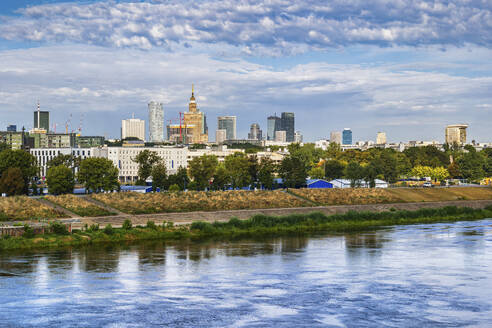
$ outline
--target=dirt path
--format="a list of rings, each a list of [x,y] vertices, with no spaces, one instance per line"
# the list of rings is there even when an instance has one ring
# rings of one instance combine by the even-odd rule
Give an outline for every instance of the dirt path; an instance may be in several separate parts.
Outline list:
[[[37,198],[36,200],[39,202],[51,207],[66,214],[68,217],[73,218],[79,219],[80,217],[80,216],[62,207],[43,198]]]
[[[81,225],[86,224],[98,224],[102,226],[110,224],[114,227],[120,227],[125,220],[131,218],[133,225],[145,225],[147,221],[151,220],[158,224],[171,221],[176,225],[187,224],[198,220],[211,222],[218,221],[226,221],[233,217],[241,219],[247,219],[255,215],[260,214],[275,216],[279,216],[293,214],[304,214],[317,211],[329,215],[341,213],[345,213],[350,210],[357,211],[367,211],[378,212],[387,211],[393,208],[399,210],[409,210],[413,211],[423,208],[438,208],[446,206],[452,206],[478,208],[483,208],[492,204],[492,200],[472,200],[468,201],[452,201],[430,202],[406,203],[379,204],[361,205],[345,205],[329,206],[290,208],[264,209],[203,212],[173,213],[133,215],[123,215],[103,217],[87,218],[81,218]]]

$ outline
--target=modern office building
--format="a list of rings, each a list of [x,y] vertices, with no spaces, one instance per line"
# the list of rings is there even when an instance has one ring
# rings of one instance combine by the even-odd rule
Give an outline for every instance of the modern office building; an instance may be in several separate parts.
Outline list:
[[[379,145],[383,145],[387,143],[386,133],[384,132],[379,132],[377,133],[376,144]]]
[[[271,141],[275,140],[275,132],[281,130],[281,118],[275,115],[273,116],[269,116],[267,119],[267,140],[271,140]]]
[[[191,136],[186,143],[190,144],[193,143],[204,143],[208,142],[208,128],[206,119],[206,115],[197,108],[197,104],[194,95],[194,88],[192,85],[192,94],[190,98],[189,107],[189,111],[184,113],[183,124],[189,128],[191,132]]]
[[[350,128],[344,128],[343,132],[342,133],[342,144],[345,145],[351,145],[352,143],[352,132]]]
[[[11,125],[7,126],[7,132],[17,132],[17,126],[15,125]]]
[[[453,144],[464,145],[466,142],[466,138],[467,134],[466,130],[469,126],[466,124],[456,124],[454,125],[448,125],[445,130],[445,143],[449,144]]]
[[[219,116],[218,118],[218,122],[217,129],[220,130],[226,130],[226,140],[235,140],[237,139],[236,130],[236,116]]]
[[[47,132],[49,131],[49,125],[50,121],[49,116],[49,111],[41,111],[40,109],[40,105],[38,102],[37,106],[37,110],[34,113],[34,120],[33,129],[43,130]]]
[[[248,134],[248,139],[253,140],[262,140],[262,131],[258,123],[252,123],[250,127],[250,131]]]
[[[293,142],[294,140],[295,126],[295,117],[294,113],[290,112],[282,112],[281,115],[281,130],[286,131],[286,141],[289,142]]]
[[[141,139],[139,140],[145,141],[145,122],[146,121],[138,119],[132,118],[130,119],[122,120],[121,135],[121,139],[132,138],[130,137]]]
[[[105,144],[105,137],[103,136],[76,136],[76,147],[85,148],[97,147],[102,146]]]
[[[342,140],[342,136],[341,132],[337,131],[332,131],[330,134],[330,143],[335,143],[339,145],[341,144]]]
[[[286,137],[287,139],[286,131],[276,131],[275,134],[275,141],[278,142],[287,142]]]
[[[148,104],[149,120],[149,142],[153,142],[156,143],[164,141],[164,112],[162,103],[152,101]]]
[[[227,139],[227,131],[224,129],[219,129],[217,130],[216,131],[216,142],[217,144],[221,144],[225,142]]]
[[[303,141],[303,136],[300,131],[296,131],[294,135],[294,142],[298,143],[302,143]]]

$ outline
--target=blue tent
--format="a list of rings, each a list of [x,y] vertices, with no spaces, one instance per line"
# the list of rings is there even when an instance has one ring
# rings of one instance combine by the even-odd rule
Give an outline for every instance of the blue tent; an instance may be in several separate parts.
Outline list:
[[[317,188],[322,189],[329,188],[333,188],[333,184],[325,180],[321,179],[309,179],[306,181],[307,187],[308,188]]]

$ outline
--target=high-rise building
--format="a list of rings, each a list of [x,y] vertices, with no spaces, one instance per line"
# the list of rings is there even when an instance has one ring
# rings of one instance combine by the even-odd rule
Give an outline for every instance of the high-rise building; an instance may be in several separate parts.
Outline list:
[[[453,144],[455,143],[459,145],[464,145],[466,142],[466,137],[467,135],[466,130],[468,126],[467,124],[456,124],[454,125],[448,125],[445,130],[445,142],[448,144]]]
[[[11,125],[7,126],[7,132],[17,132],[17,126],[15,125]]]
[[[237,139],[236,132],[236,116],[219,116],[218,119],[218,130],[226,130],[226,140],[235,140]]]
[[[379,132],[377,133],[376,144],[381,145],[383,145],[387,143],[386,133],[384,132]]]
[[[342,144],[345,145],[352,145],[352,132],[350,128],[344,128],[343,132],[342,133]]]
[[[189,107],[189,111],[184,113],[183,122],[185,126],[190,127],[191,137],[187,142],[188,144],[195,143],[204,143],[208,142],[208,128],[205,114],[198,109],[197,106],[196,100],[194,96],[194,88],[192,85],[192,94],[190,98]]]
[[[294,135],[294,142],[298,143],[302,143],[303,141],[303,136],[300,131],[296,131]]]
[[[38,102],[37,106],[37,110],[34,113],[34,122],[33,129],[44,130],[45,132],[49,132],[49,121],[50,123],[49,116],[49,111],[41,111],[40,109],[40,105]]]
[[[290,112],[282,112],[281,117],[281,130],[286,131],[286,141],[288,142],[292,142],[294,141],[295,121],[295,117],[294,113]]]
[[[167,126],[167,133],[168,141],[178,144],[180,143],[189,144],[187,143],[192,143],[193,137],[193,131],[196,131],[195,126],[195,125],[174,124],[170,124],[168,125]]]
[[[217,144],[221,144],[225,142],[227,140],[226,135],[227,137],[227,131],[224,129],[219,129],[217,130],[216,131],[216,142]]]
[[[275,140],[275,132],[281,130],[281,118],[275,115],[267,118],[267,140]]]
[[[132,118],[130,119],[122,120],[121,137],[123,139],[129,138],[134,137],[132,138],[137,138],[143,141],[145,140],[145,122],[146,121],[138,119]]]
[[[339,145],[341,144],[342,138],[341,132],[337,131],[332,131],[330,134],[330,143],[335,143]]]
[[[258,123],[252,123],[250,127],[250,131],[248,135],[248,139],[251,140],[262,140],[262,131]]]
[[[286,131],[280,130],[282,131],[276,131],[275,134],[275,141],[278,142],[284,142],[288,141],[286,139]]]
[[[149,118],[149,142],[162,142],[164,139],[164,112],[162,103],[152,101],[148,104]]]

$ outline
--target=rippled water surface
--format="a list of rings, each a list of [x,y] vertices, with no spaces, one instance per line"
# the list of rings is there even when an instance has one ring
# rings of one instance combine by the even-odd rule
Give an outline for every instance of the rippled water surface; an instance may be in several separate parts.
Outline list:
[[[283,238],[254,241],[187,243],[143,243],[133,246],[76,249],[38,253],[16,253],[0,254],[0,327],[145,327],[168,326],[191,327],[322,327],[459,327],[463,326],[492,327],[492,219],[482,221],[398,227],[363,233],[305,238]]]

